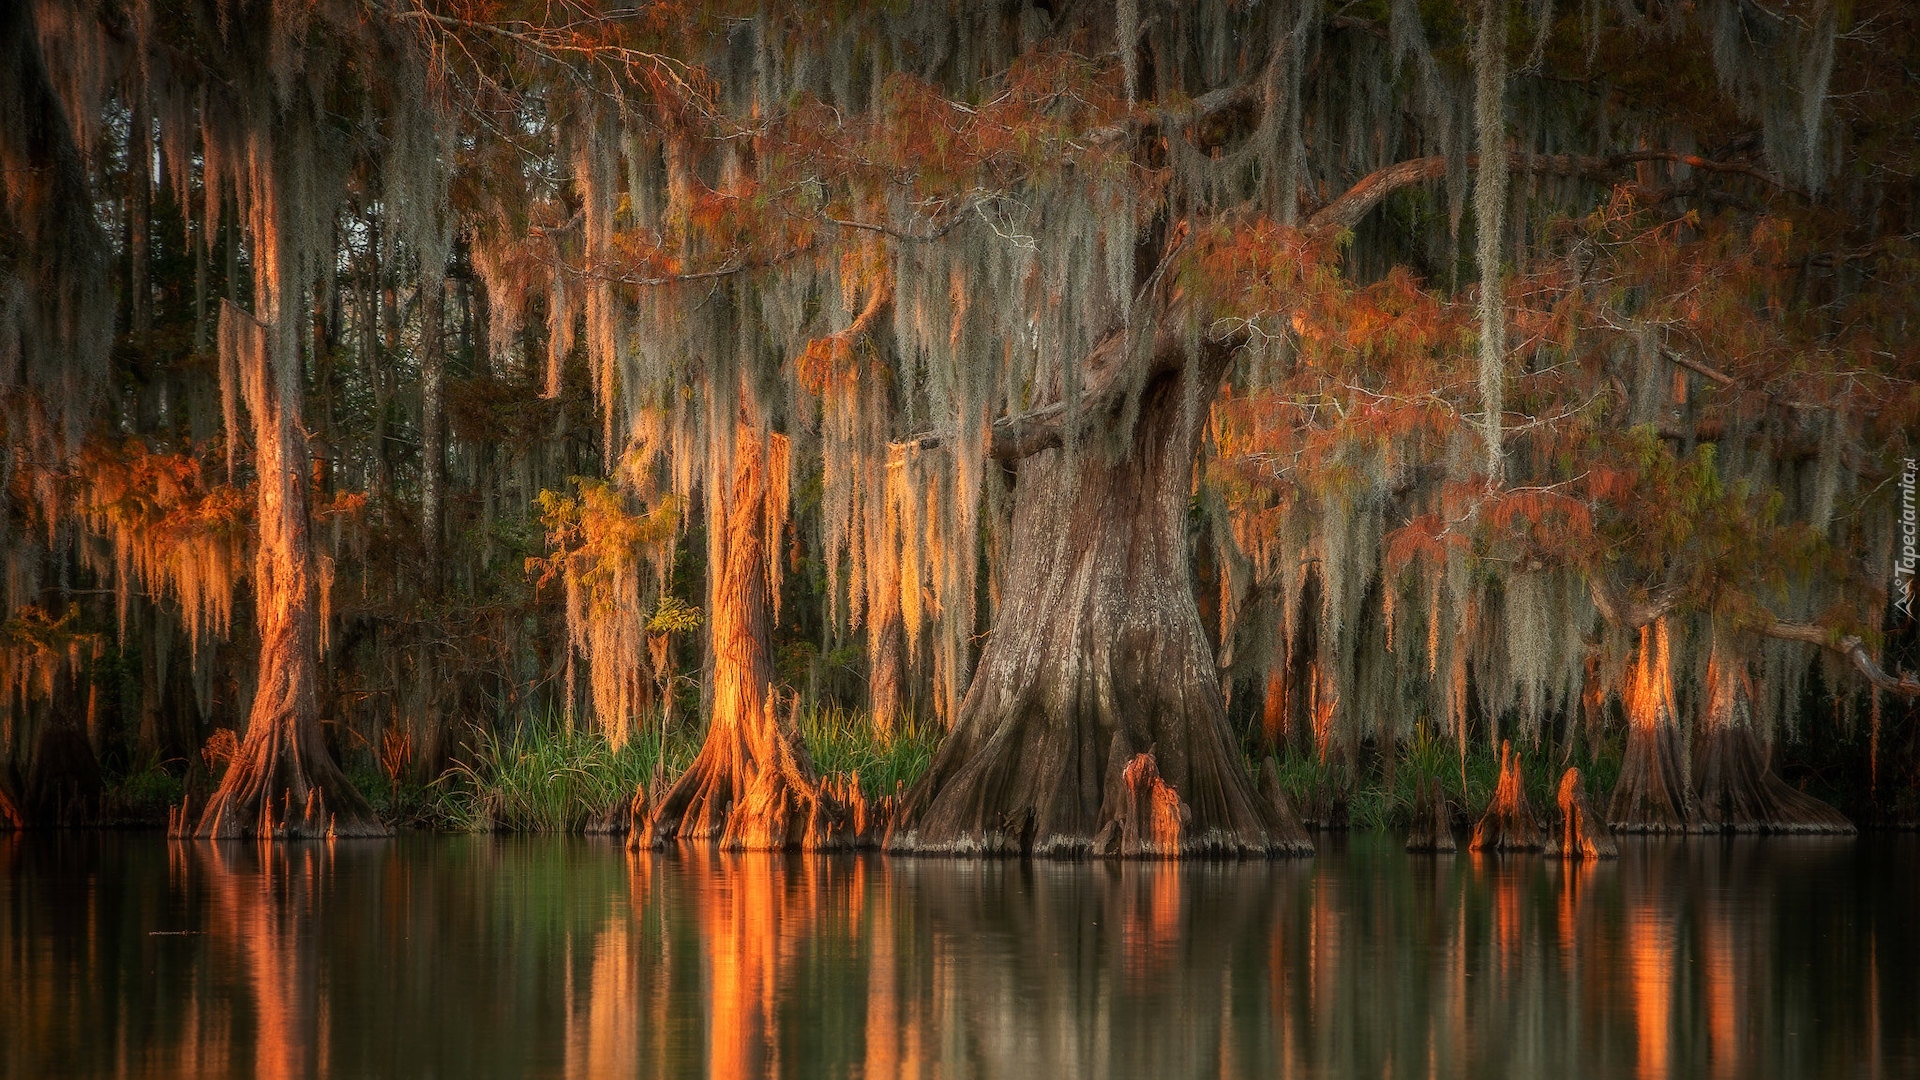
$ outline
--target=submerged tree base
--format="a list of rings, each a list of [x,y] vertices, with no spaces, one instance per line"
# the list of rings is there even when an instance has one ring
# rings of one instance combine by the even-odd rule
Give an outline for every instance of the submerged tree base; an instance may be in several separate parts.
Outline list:
[[[1453,853],[1457,851],[1457,842],[1453,833],[1450,808],[1442,785],[1437,778],[1428,778],[1417,781],[1412,823],[1406,845],[1408,852],[1425,853]]]
[[[1191,378],[1195,397],[1210,399],[1227,363],[1225,352],[1185,364],[1177,351],[1141,392],[1138,417],[1119,448],[1091,436],[1075,450],[1046,449],[1022,459],[1015,488],[1012,539],[993,630],[949,736],[922,781],[908,795],[890,850],[939,854],[1061,856],[1160,854],[1173,839],[1168,822],[1148,819],[1185,807],[1176,845],[1180,856],[1265,857],[1299,850],[1270,803],[1256,793],[1224,714],[1217,669],[1193,599],[1184,514],[1192,482],[1195,434],[1206,410],[1189,408],[1182,386]],[[1096,369],[1127,362],[1118,337],[1092,360]]]
[[[1857,832],[1851,821],[1827,803],[1787,785],[1768,766],[1766,754],[1753,730],[1742,725],[1722,725],[1702,738],[1697,757],[1699,780],[1696,822],[1701,831],[1780,833],[1850,834]]]
[[[1502,741],[1499,779],[1493,799],[1485,814],[1475,827],[1469,848],[1476,851],[1541,851],[1552,845],[1550,835],[1535,813],[1526,795],[1518,757],[1512,753],[1510,742]]]
[[[644,790],[635,796],[630,848],[663,847],[678,841],[715,843],[724,850],[828,850],[852,847],[859,836],[858,814],[840,798],[844,787],[818,778],[795,729],[775,721],[769,697],[760,723],[751,726],[718,721],[695,761],[648,814]]]
[[[1646,725],[1636,724],[1630,727],[1620,774],[1608,803],[1607,824],[1616,832],[1643,833],[1674,833],[1690,831],[1694,824],[1692,796],[1677,731],[1668,723]]]
[[[1557,800],[1562,816],[1558,853],[1563,859],[1591,859],[1616,858],[1619,854],[1617,843],[1605,823],[1593,809],[1582,786],[1582,777],[1578,768],[1568,768],[1564,774],[1558,790]]]
[[[277,740],[265,739],[266,749],[250,756],[244,744],[190,835],[202,839],[303,839],[374,838],[391,835],[391,830],[379,821],[372,808],[323,750],[306,760],[291,747],[275,747]],[[184,803],[177,818],[169,822],[172,835],[184,835],[190,807]]]

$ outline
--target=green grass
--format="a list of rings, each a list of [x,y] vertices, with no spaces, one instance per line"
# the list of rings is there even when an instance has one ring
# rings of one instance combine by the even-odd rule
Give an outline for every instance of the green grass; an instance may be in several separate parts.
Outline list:
[[[600,732],[547,719],[525,725],[515,736],[480,735],[455,766],[429,786],[395,786],[373,773],[354,776],[386,820],[461,831],[579,832],[594,818],[625,802],[640,784],[655,782],[657,762],[664,780],[676,779],[693,760],[705,731],[683,728],[668,732],[661,763],[661,734],[656,724],[630,737],[616,750]],[[1403,829],[1409,825],[1420,782],[1437,779],[1458,816],[1471,820],[1483,812],[1498,781],[1497,749],[1477,739],[1465,751],[1423,725],[1396,751],[1392,766],[1372,747],[1364,748],[1357,763],[1323,761],[1311,754],[1292,754],[1276,759],[1279,781],[1299,809],[1313,805],[1319,793],[1345,792],[1351,828],[1359,830]],[[873,731],[864,712],[820,705],[800,711],[797,727],[822,776],[857,775],[864,794],[872,800],[912,786],[929,768],[943,732],[933,724],[906,715],[886,736]],[[1549,743],[1516,745],[1531,800],[1538,811],[1551,815],[1559,779],[1567,764],[1581,768],[1590,795],[1600,799],[1618,776],[1620,747],[1617,740],[1595,747],[1580,739],[1571,752]]]
[[[570,727],[551,718],[526,725],[511,738],[482,733],[450,770],[425,788],[393,786],[372,771],[354,778],[385,819],[459,831],[579,832],[598,816],[627,801],[641,783],[654,783],[656,762],[662,766],[659,776],[670,783],[692,763],[705,730],[676,729],[666,735],[662,762],[659,725],[649,725],[616,748],[599,731]],[[867,797],[885,796],[913,783],[930,765],[940,732],[931,726],[905,717],[889,736],[875,735],[864,714],[836,707],[818,707],[802,711],[798,729],[822,776],[856,774]]]
[[[693,732],[670,731],[664,741],[665,759],[662,763],[662,740],[658,727],[630,735],[617,749],[601,732],[574,728],[551,720],[525,727],[510,738],[484,733],[469,747],[470,760],[459,762],[433,783],[439,791],[429,818],[443,827],[473,831],[579,832],[593,819],[629,799],[640,784],[653,780],[657,763],[668,778],[680,775],[699,748]]]
[[[1322,763],[1316,755],[1293,753],[1275,760],[1280,784],[1298,809],[1311,805],[1317,792],[1345,790],[1351,827],[1362,830],[1403,829],[1410,825],[1418,784],[1429,779],[1438,780],[1456,814],[1474,819],[1484,812],[1498,781],[1498,749],[1478,739],[1469,744],[1463,757],[1459,745],[1420,725],[1411,740],[1397,748],[1391,771],[1381,753],[1365,750],[1358,765],[1340,762]],[[1568,756],[1563,746],[1515,744],[1529,798],[1538,813],[1553,814],[1559,781],[1567,766],[1580,767],[1589,796],[1597,800],[1610,790],[1619,773],[1621,749],[1617,739],[1596,747],[1581,738]]]
[[[903,714],[890,734],[875,733],[865,714],[837,707],[822,707],[803,712],[798,725],[810,755],[823,775],[858,774],[862,791],[869,799],[885,796],[912,785],[930,766],[942,732],[933,725]]]
[[[184,789],[183,781],[168,766],[179,762],[163,762],[157,756],[135,764],[125,775],[106,777],[102,796],[101,819],[111,823],[142,824],[165,821],[167,810],[181,801]]]

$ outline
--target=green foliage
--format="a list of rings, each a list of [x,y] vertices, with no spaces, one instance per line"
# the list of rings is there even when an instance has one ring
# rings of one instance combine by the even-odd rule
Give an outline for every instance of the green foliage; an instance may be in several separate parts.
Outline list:
[[[648,722],[616,749],[600,732],[573,728],[551,718],[524,726],[512,739],[482,732],[464,759],[425,789],[394,788],[369,769],[353,778],[384,816],[431,827],[461,831],[580,832],[594,819],[625,803],[642,783],[654,789],[662,777],[669,781],[681,775],[697,754],[704,732],[681,728],[668,731],[662,763],[660,724]],[[877,736],[864,715],[834,706],[804,709],[798,723],[807,748],[822,775],[857,774],[869,799],[891,794],[917,780],[929,767],[941,733],[905,715],[891,735]]]
[[[822,775],[858,774],[863,793],[870,799],[889,795],[916,782],[930,765],[942,733],[935,726],[918,720],[909,712],[902,714],[891,734],[876,734],[865,715],[836,706],[816,707],[803,711],[799,728],[811,756]]]
[[[139,763],[123,776],[108,776],[103,794],[102,817],[106,822],[151,823],[165,820],[167,809],[181,801],[184,790],[183,781],[168,768],[169,764],[156,756]]]
[[[616,748],[599,732],[570,727],[551,717],[543,722],[527,725],[510,738],[483,731],[470,749],[470,760],[459,762],[435,783],[442,788],[435,817],[449,827],[474,831],[580,832],[592,820],[628,800],[641,784],[652,782],[660,765],[665,776],[677,777],[691,762],[698,748],[696,733],[682,730],[667,733],[662,763],[662,739],[657,724],[644,725]]]
[[[647,621],[647,631],[651,634],[684,634],[696,630],[702,625],[703,617],[701,610],[686,603],[676,596],[669,594],[660,597],[654,613]]]
[[[1356,830],[1403,830],[1411,825],[1416,794],[1422,781],[1438,780],[1458,823],[1476,821],[1490,802],[1499,777],[1498,749],[1476,739],[1462,755],[1459,746],[1422,722],[1395,752],[1391,770],[1376,746],[1365,747],[1358,769],[1339,762],[1322,762],[1316,755],[1292,753],[1276,760],[1279,782],[1297,808],[1310,805],[1318,792],[1345,790],[1351,827]],[[1559,780],[1568,766],[1580,768],[1590,798],[1603,799],[1618,777],[1623,750],[1622,735],[1596,746],[1576,736],[1572,746],[1515,744],[1529,798],[1536,812],[1546,818],[1554,817]]]

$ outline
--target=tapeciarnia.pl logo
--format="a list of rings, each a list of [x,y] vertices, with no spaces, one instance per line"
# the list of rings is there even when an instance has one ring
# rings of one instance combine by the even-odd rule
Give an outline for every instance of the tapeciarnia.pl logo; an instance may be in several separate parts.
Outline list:
[[[1900,482],[1901,496],[1901,541],[1899,557],[1895,560],[1894,575],[1895,607],[1908,618],[1912,618],[1913,585],[1917,559],[1916,536],[1920,531],[1920,523],[1916,519],[1915,489],[1916,475],[1920,471],[1915,458],[1904,458]]]

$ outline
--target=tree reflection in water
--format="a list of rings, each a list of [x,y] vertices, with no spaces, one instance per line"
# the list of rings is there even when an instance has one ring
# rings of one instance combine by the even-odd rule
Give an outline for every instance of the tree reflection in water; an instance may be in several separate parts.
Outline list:
[[[1113,864],[647,853],[579,840],[409,839],[374,843],[170,844],[129,836],[0,837],[0,1076],[818,1076],[931,1076],[1546,1075],[1577,1077],[1912,1075],[1920,1068],[1920,949],[1908,929],[1920,846],[1913,837],[1848,840],[1656,840],[1628,843],[1619,862],[1569,866],[1535,857],[1407,856],[1385,838],[1332,843],[1312,862]]]

